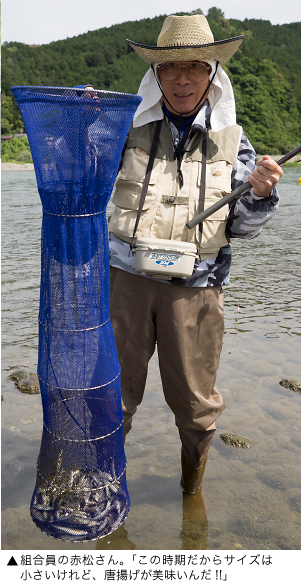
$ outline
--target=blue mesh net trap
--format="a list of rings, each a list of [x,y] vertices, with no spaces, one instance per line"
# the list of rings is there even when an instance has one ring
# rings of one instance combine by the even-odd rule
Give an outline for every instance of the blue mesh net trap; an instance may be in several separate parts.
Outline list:
[[[31,503],[31,517],[43,532],[63,540],[85,541],[103,537],[118,528],[128,514],[129,498],[126,482],[126,461],[124,453],[120,388],[120,371],[109,313],[109,258],[106,209],[115,181],[125,139],[140,97],[119,93],[48,87],[13,87],[12,91],[20,109],[30,144],[43,211],[41,246],[41,273],[38,374],[41,388],[44,421],[41,447],[37,465],[37,480]]]

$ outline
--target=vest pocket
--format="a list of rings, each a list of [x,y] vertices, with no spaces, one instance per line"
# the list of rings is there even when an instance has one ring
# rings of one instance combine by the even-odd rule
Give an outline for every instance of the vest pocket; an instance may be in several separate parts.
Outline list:
[[[231,192],[231,179],[232,165],[224,160],[219,160],[215,162],[206,162],[206,187],[207,195],[211,196],[211,190],[223,191],[227,193]],[[202,172],[201,163],[199,163],[198,186],[200,186],[201,180],[201,174]]]
[[[124,181],[119,179],[112,201],[115,205],[109,225],[109,230],[113,232],[116,236],[130,243],[132,238],[138,210],[139,206],[142,184],[137,184],[137,182]],[[141,228],[144,227],[149,230],[151,226],[153,217],[152,215],[155,210],[154,203],[155,199],[152,195],[147,193],[144,203],[136,235],[141,237]]]
[[[123,161],[123,166],[119,174],[114,195],[113,194],[112,203],[121,208],[132,210],[138,210],[142,188],[146,173],[149,156],[145,151],[139,148],[133,148],[126,150]],[[143,211],[149,209],[155,198],[151,191],[147,191],[143,207]],[[152,172],[149,183],[150,190],[154,185],[155,181],[154,170]]]
[[[135,147],[126,150],[122,162],[122,167],[119,175],[121,180],[143,182],[146,172],[149,156],[145,151],[139,148]]]
[[[119,178],[119,179],[116,185],[116,189],[112,199],[113,204],[121,208],[132,210],[138,210],[139,206],[141,193],[142,189],[142,182],[123,180]],[[149,209],[155,199],[151,193],[147,192],[146,195],[143,207],[143,211]]]
[[[201,247],[202,251],[200,252],[206,257],[208,255],[216,256],[220,248],[228,244],[227,239],[225,235],[226,223],[229,212],[229,207],[227,203],[226,205],[207,218],[203,223]],[[218,201],[218,198],[205,199],[205,210]],[[198,213],[197,202],[195,215]]]
[[[206,219],[206,221],[223,221],[227,219],[229,212],[229,206],[227,203],[226,205],[219,209]],[[204,210],[206,210],[212,206],[217,202],[225,196],[221,196],[219,197],[207,198],[205,199]]]

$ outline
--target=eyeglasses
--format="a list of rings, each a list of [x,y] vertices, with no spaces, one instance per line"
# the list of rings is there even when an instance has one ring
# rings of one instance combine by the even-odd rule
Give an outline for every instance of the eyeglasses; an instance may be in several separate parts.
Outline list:
[[[209,64],[198,62],[189,62],[185,63],[177,62],[161,63],[157,68],[159,72],[161,80],[165,81],[171,81],[177,78],[181,73],[182,68],[186,68],[186,74],[188,78],[193,81],[200,81],[204,80],[211,71],[211,68]]]

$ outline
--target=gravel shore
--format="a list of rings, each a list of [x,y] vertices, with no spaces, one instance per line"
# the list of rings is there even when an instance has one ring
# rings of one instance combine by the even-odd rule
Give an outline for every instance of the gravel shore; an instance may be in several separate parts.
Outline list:
[[[22,164],[15,163],[11,163],[5,162],[7,163],[1,163],[1,171],[17,171],[34,170],[34,165],[30,163]]]
[[[34,170],[34,165],[30,163],[21,164],[15,163],[11,163],[5,162],[7,163],[1,163],[1,170],[2,172],[9,171],[23,171]],[[274,160],[278,160],[282,156],[278,155],[271,155],[270,157]],[[296,157],[291,160],[291,162],[296,161],[298,156],[294,156]],[[260,159],[263,156],[259,156]]]

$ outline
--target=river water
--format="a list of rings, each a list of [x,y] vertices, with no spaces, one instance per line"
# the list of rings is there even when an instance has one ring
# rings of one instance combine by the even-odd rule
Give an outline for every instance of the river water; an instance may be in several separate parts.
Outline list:
[[[231,284],[225,292],[225,337],[217,383],[226,403],[226,409],[220,417],[207,464],[202,491],[196,495],[184,495],[180,486],[180,444],[173,417],[163,398],[156,354],[151,361],[145,397],[134,419],[133,429],[126,441],[127,479],[132,508],[124,524],[115,532],[101,540],[74,544],[47,537],[36,528],[29,515],[29,506],[36,479],[36,465],[42,429],[42,409],[40,395],[21,394],[9,377],[12,368],[23,366],[36,373],[38,349],[37,326],[39,299],[41,210],[34,171],[2,173],[2,511],[2,549],[59,549],[64,550],[133,549],[290,550],[301,550],[301,472],[300,463],[301,441],[301,394],[284,388],[278,383],[283,377],[301,381],[300,204],[299,168],[285,168],[279,187],[281,205],[276,215],[265,228],[260,237],[252,241],[234,241]],[[231,432],[248,439],[252,444],[252,448],[234,448],[224,443],[220,437],[223,432]]]

